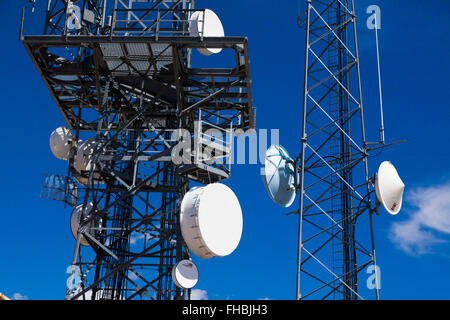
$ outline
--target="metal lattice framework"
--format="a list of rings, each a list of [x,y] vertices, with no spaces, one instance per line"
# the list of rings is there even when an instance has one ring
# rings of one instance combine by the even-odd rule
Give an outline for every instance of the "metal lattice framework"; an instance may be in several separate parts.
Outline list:
[[[297,283],[297,299],[342,299],[346,300],[363,299],[358,286],[358,275],[370,265],[376,265],[372,219],[371,192],[372,179],[368,172],[368,150],[365,134],[361,88],[354,4],[354,0],[307,0],[307,9],[305,14],[299,17],[299,23],[306,28],[303,114],[301,148],[301,153],[298,160],[300,177],[299,186],[300,199],[299,218],[299,237]],[[374,292],[378,299],[378,287]]]
[[[179,209],[182,198],[191,180],[205,184],[229,178],[230,169],[222,159],[230,156],[226,147],[206,159],[201,157],[201,149],[215,140],[204,133],[209,129],[215,129],[223,138],[235,127],[246,129],[254,127],[253,110],[251,96],[247,39],[242,37],[202,38],[189,36],[189,17],[194,12],[193,1],[184,0],[114,1],[48,1],[44,35],[24,35],[21,28],[21,38],[29,54],[68,125],[77,139],[85,139],[91,142],[92,167],[88,172],[74,170],[74,147],[69,162],[68,185],[72,186],[74,180],[78,181],[78,201],[73,206],[82,204],[85,216],[79,226],[72,264],[81,271],[80,287],[74,292],[68,290],[67,299],[189,299],[190,291],[176,288],[171,277],[171,269],[176,262],[191,256],[182,238],[179,225]],[[223,49],[225,67],[192,67],[192,50],[201,47]],[[192,159],[191,163],[174,164],[171,154],[179,140],[178,129],[185,129],[197,143],[186,157]],[[89,243],[89,247],[80,246],[82,236]],[[90,203],[94,209],[89,216],[86,210]]]

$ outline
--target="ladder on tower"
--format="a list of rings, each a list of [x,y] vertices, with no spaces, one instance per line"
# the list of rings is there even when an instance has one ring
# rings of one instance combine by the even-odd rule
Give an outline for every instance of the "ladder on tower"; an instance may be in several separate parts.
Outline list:
[[[331,190],[331,216],[333,220],[331,221],[332,227],[330,231],[333,235],[338,234],[338,237],[333,237],[331,246],[332,254],[332,270],[335,275],[343,275],[343,252],[342,241],[338,239],[340,233],[339,226],[333,223],[341,220],[342,212],[342,206],[339,188],[339,178],[335,175],[330,175],[330,183],[334,186]],[[336,73],[339,68],[339,50],[335,47],[336,39],[332,33],[328,35],[328,40],[333,43],[328,50],[328,65],[332,73]],[[340,110],[339,93],[333,89],[333,92],[329,94],[329,106],[328,110],[331,117],[335,120],[339,119]],[[334,136],[330,143],[330,155],[335,159],[340,159],[340,141],[337,136]],[[334,10],[328,12],[328,20],[329,24],[332,29],[336,28],[338,24],[338,18]],[[336,289],[333,293],[333,299],[339,299],[340,292]],[[339,161],[332,161],[335,170],[339,170],[340,165]],[[331,286],[335,287],[339,286],[339,282],[335,281]],[[330,87],[333,84],[334,80],[330,78],[329,83]],[[331,4],[335,6],[337,4]]]

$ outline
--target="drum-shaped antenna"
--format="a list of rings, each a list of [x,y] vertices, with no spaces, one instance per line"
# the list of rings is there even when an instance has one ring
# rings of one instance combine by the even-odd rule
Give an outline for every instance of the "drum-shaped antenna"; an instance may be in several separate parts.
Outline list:
[[[206,37],[224,37],[224,30],[221,22],[218,16],[211,10],[205,8],[205,11],[197,11],[192,14],[190,21],[190,35],[193,37],[197,37],[201,36]],[[223,50],[220,48],[198,48],[198,51],[203,55],[207,56],[221,52]]]
[[[49,142],[51,151],[58,159],[67,160],[69,156],[71,146],[74,140],[74,137],[72,133],[68,128],[64,127],[59,127],[53,131],[50,137],[50,141]]]
[[[238,245],[242,234],[243,220],[241,208],[238,199],[232,190],[228,187],[220,183],[215,183],[202,187],[196,187],[187,192],[182,201],[181,208],[180,220],[182,235],[187,245],[192,252],[199,257],[206,259],[214,257],[223,257],[232,253]]]
[[[83,211],[83,204],[78,205],[72,212],[70,219],[70,224],[72,233],[74,238],[77,239],[78,230],[80,223],[84,220],[89,218],[91,214],[93,209],[93,203],[88,203],[84,212]],[[101,226],[101,220],[97,219],[92,219],[88,224],[88,228],[93,228]],[[90,244],[82,234],[80,241],[80,244],[84,246],[89,246]],[[90,230],[89,234],[95,237],[98,231],[94,231]]]
[[[377,198],[387,211],[392,215],[396,215],[400,211],[402,204],[402,199],[405,186],[403,182],[400,178],[394,166],[388,161],[381,162],[375,182],[375,189]]]
[[[266,151],[262,178],[267,191],[272,200],[279,205],[283,207],[289,207],[295,199],[296,192],[295,187],[295,177],[294,162],[285,149],[279,145],[273,145]]]
[[[174,282],[179,288],[190,289],[194,287],[197,284],[199,275],[198,270],[196,266],[192,261],[188,260],[182,260],[175,264],[172,270],[172,278]]]

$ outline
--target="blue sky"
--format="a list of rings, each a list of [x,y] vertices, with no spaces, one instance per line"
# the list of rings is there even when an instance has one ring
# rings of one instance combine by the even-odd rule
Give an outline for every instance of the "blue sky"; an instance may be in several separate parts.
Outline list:
[[[406,143],[387,149],[378,157],[369,159],[372,174],[383,160],[393,161],[406,185],[404,208],[399,215],[393,217],[384,212],[375,218],[377,257],[381,270],[382,284],[381,297],[385,299],[450,299],[450,244],[450,172],[448,166],[450,155],[450,105],[448,97],[450,89],[450,2],[446,0],[401,0],[393,1],[357,0],[356,4],[366,122],[369,140],[378,139],[378,98],[374,33],[365,27],[366,9],[371,4],[380,5],[382,17],[380,36],[386,138],[390,141],[409,139]],[[27,1],[0,1],[2,49],[0,53],[3,121],[0,128],[4,146],[1,161],[3,182],[0,187],[2,206],[0,229],[0,291],[10,297],[17,293],[30,299],[64,299],[66,270],[71,260],[74,243],[69,227],[70,209],[64,209],[61,203],[39,198],[43,173],[66,173],[66,163],[54,158],[48,146],[49,133],[64,121],[18,37],[20,7]],[[248,36],[254,104],[258,107],[257,128],[280,128],[280,143],[293,153],[299,149],[304,41],[304,30],[296,28],[297,1],[272,2],[251,0],[242,1],[196,0],[197,7],[213,9],[222,20],[227,35]],[[197,288],[205,291],[209,299],[293,299],[295,291],[296,228],[297,217],[283,215],[288,212],[276,206],[267,196],[259,174],[260,165],[234,165],[231,178],[226,182],[238,195],[244,214],[244,233],[238,248],[230,257],[197,262],[201,276]],[[26,34],[36,34],[42,31],[43,17],[28,15]]]

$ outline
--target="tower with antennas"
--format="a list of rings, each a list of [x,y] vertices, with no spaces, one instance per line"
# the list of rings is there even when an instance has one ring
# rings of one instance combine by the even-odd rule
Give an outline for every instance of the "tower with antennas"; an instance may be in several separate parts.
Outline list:
[[[298,17],[298,24],[306,30],[305,36],[302,117],[298,155],[292,158],[283,147],[276,145],[267,150],[264,167],[264,183],[271,198],[282,207],[290,207],[298,195],[299,208],[291,213],[298,216],[298,238],[296,288],[296,299],[330,299],[353,300],[371,297],[379,299],[379,271],[376,258],[373,219],[381,203],[391,215],[400,211],[404,185],[392,164],[386,161],[381,164],[377,175],[370,175],[368,161],[370,152],[385,147],[383,125],[379,142],[373,143],[367,142],[364,122],[364,109],[362,93],[354,0],[305,0],[306,12]],[[366,284],[368,271],[374,276],[374,288],[363,289],[359,283]]]
[[[50,146],[54,156],[68,162],[68,175],[46,175],[42,192],[43,197],[61,200],[71,207],[70,228],[75,240],[73,259],[70,263],[66,299],[189,299],[191,288],[197,283],[198,271],[192,260],[192,252],[201,258],[223,257],[234,251],[242,234],[242,215],[238,200],[232,190],[220,183],[230,177],[230,134],[234,128],[249,129],[255,126],[252,103],[247,39],[243,37],[226,37],[219,17],[210,9],[194,9],[194,0],[78,0],[50,0],[36,3],[36,12],[44,11],[44,33],[33,34],[25,23],[25,9],[22,14],[20,38],[66,123],[51,134]],[[224,56],[211,68],[210,56],[219,54]],[[188,192],[191,181],[199,186]],[[214,210],[210,204],[218,205],[221,210]]]

